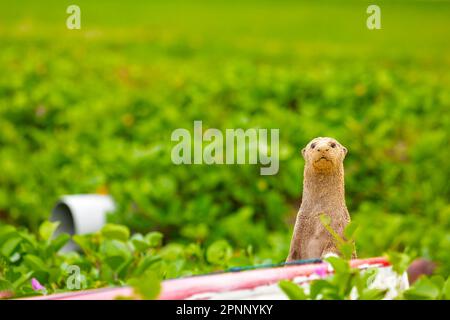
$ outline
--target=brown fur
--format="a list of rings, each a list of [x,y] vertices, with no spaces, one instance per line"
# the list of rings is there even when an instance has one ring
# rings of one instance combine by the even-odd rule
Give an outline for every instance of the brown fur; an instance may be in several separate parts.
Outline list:
[[[334,139],[325,137],[318,137],[309,142],[302,152],[305,161],[302,202],[297,217],[291,242],[290,250],[287,261],[303,259],[321,258],[330,253],[339,255],[339,251],[336,246],[336,242],[332,235],[326,230],[320,220],[320,214],[327,214],[331,219],[330,227],[342,237],[344,229],[351,220],[345,202],[344,179],[344,170],[343,161],[347,153],[347,149]]]

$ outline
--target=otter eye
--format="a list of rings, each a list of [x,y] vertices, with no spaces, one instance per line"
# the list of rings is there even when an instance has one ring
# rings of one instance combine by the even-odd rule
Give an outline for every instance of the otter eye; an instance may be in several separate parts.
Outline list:
[[[337,147],[336,146],[336,142],[335,144],[334,142],[329,145],[333,148]]]
[[[314,142],[312,145],[311,143],[311,148],[314,149],[316,144]]]

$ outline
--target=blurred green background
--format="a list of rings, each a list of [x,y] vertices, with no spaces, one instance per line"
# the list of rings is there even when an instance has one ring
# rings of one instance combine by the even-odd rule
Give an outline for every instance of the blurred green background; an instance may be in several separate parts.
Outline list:
[[[345,162],[347,204],[352,217],[360,226],[356,245],[360,257],[381,255],[388,250],[410,250],[416,254],[439,261],[444,273],[450,270],[449,140],[450,136],[450,1],[376,1],[381,8],[382,30],[367,30],[366,25],[368,1],[126,1],[45,1],[0,1],[0,219],[4,222],[28,227],[34,230],[46,219],[59,195],[77,193],[111,193],[120,206],[112,220],[142,232],[157,230],[163,233],[167,242],[195,242],[208,244],[217,239],[225,239],[238,248],[252,246],[260,258],[279,262],[286,258],[294,220],[301,200],[303,162],[299,150],[315,136],[333,136],[350,150]],[[171,161],[171,132],[178,127],[192,129],[193,120],[203,120],[203,128],[280,128],[280,172],[274,176],[259,176],[259,166],[174,166]],[[66,9],[71,3],[81,6],[81,30],[67,30]]]

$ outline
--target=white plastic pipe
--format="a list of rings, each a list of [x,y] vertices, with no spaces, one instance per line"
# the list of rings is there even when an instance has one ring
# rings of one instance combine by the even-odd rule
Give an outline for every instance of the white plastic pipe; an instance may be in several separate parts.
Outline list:
[[[115,210],[116,206],[114,200],[109,195],[85,194],[79,195],[67,195],[60,198],[60,199],[53,209],[50,220],[61,222],[55,233],[56,236],[61,233],[67,233],[71,235],[77,235],[91,233],[98,231],[105,225],[107,214]],[[76,250],[77,246],[71,241],[61,250],[64,252]]]

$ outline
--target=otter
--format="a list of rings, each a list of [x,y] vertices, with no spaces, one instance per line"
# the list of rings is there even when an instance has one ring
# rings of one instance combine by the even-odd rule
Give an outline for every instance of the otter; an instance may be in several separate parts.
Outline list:
[[[344,180],[344,169],[343,162],[348,150],[336,140],[328,137],[316,137],[302,149],[302,154],[305,160],[302,202],[298,212],[290,247],[290,251],[286,261],[321,258],[331,254],[340,255],[335,239],[324,227],[320,219],[321,214],[326,214],[331,218],[330,227],[342,237],[345,227],[350,223],[350,216],[345,203]],[[356,257],[355,251],[352,256]]]

